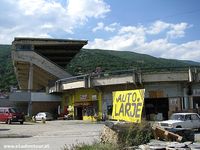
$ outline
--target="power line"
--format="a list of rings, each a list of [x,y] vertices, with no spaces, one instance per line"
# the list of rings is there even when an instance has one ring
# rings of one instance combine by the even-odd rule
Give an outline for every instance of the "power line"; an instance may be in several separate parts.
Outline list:
[[[200,9],[195,9],[197,10],[192,10],[184,12],[180,12],[175,14],[164,17],[165,18],[170,18],[182,15],[186,14],[190,14],[198,12],[200,12]]]
[[[197,9],[188,11],[182,12],[180,12],[166,16],[165,16],[158,18],[150,19],[143,22],[149,22],[157,20],[161,20],[169,18],[171,18],[179,16],[186,14],[191,14],[195,13],[200,12],[200,9]]]

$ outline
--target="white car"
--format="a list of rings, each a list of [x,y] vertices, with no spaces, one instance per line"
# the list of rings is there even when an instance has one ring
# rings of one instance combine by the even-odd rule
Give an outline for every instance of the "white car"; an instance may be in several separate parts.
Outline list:
[[[47,112],[39,112],[35,117],[36,121],[39,121],[43,119],[46,120],[53,120],[53,115],[51,113]]]
[[[196,129],[200,129],[200,116],[196,113],[175,113],[171,116],[170,120],[163,121],[159,122],[158,123],[159,126],[165,128],[185,128]]]

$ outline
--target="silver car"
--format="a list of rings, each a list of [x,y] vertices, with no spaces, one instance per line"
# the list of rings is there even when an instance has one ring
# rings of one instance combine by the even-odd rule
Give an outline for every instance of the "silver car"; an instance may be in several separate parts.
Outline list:
[[[200,129],[200,116],[196,113],[175,113],[171,116],[170,120],[169,120],[158,122],[158,125],[164,128],[185,128],[196,129]]]
[[[42,119],[47,120],[53,120],[53,115],[51,113],[47,112],[40,112],[35,116],[35,120],[37,121],[44,120]]]

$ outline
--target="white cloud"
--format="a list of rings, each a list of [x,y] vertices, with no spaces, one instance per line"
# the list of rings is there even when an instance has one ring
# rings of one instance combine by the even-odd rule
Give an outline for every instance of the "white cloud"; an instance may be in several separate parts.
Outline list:
[[[171,30],[167,32],[167,35],[171,37],[169,38],[175,38],[184,37],[185,33],[185,30],[190,27],[188,25],[187,23],[181,23],[179,24],[171,25],[173,24],[170,25],[171,29]]]
[[[98,25],[91,30],[94,32],[95,32],[99,30],[107,31],[108,32],[112,32],[116,31],[116,29],[120,26],[119,23],[113,23],[107,26],[104,25],[104,23],[100,22],[96,24]]]
[[[162,54],[162,57],[166,57],[166,58],[168,57],[177,59],[175,58],[178,58],[184,60],[192,60],[199,61],[200,63],[200,40],[195,40],[197,41],[192,41],[184,43],[179,45],[177,44],[171,48],[170,49],[169,48],[167,52]]]
[[[22,10],[23,11],[25,15],[31,16],[48,14],[55,11],[55,10],[59,10],[59,9],[63,11],[64,9],[61,4],[54,1],[37,0],[18,0],[18,2],[16,6],[18,6],[19,10]]]
[[[120,26],[119,23],[113,23],[105,27],[105,31],[109,32],[113,32],[117,30],[116,29]]]
[[[167,31],[167,37],[172,39],[177,38],[184,37],[185,34],[185,30],[190,27],[188,24],[184,22],[176,24],[168,23],[164,22],[159,20],[160,21],[157,21],[150,26],[150,27],[146,29],[146,33],[151,35],[155,35],[160,33],[163,32]]]
[[[104,23],[100,22],[99,22],[96,27],[91,30],[94,32],[96,32],[98,30],[102,30],[104,27]]]
[[[61,1],[57,0],[19,0],[15,1],[11,0],[0,0],[0,29],[1,27],[0,36],[0,43],[9,43],[9,45],[15,36],[29,36],[42,37],[40,36],[51,37],[50,33],[58,30],[66,32],[72,34],[74,30],[78,27],[87,23],[90,18],[94,18],[96,19],[105,17],[106,13],[110,12],[110,6],[102,0],[66,0],[67,2],[65,6],[61,4]]]
[[[8,28],[10,29],[0,28],[0,41],[3,41],[5,45],[6,43],[11,44],[11,41],[13,41],[14,37],[24,37],[25,34],[26,36],[27,37],[38,37],[45,38],[52,37],[47,34],[43,32],[41,31],[43,30],[37,29],[32,29],[30,32],[30,29],[23,26],[17,26],[19,27]]]
[[[145,28],[142,26],[134,27],[136,26],[123,26],[125,27],[121,27],[121,28],[118,32],[119,35],[129,34],[136,35],[140,37],[143,36],[141,37],[145,37]]]
[[[110,6],[102,0],[66,0],[66,4],[61,3],[61,0],[0,0],[0,43],[10,44],[16,36],[37,37],[51,37],[51,33],[64,32],[71,34],[73,34],[75,29],[86,24],[92,19],[102,19],[110,11]],[[89,48],[110,49],[115,50],[128,50],[148,54],[159,57],[182,59],[186,59],[200,61],[200,40],[192,41],[180,44],[173,43],[173,39],[183,38],[185,35],[185,31],[192,26],[185,22],[175,23],[170,23],[159,20],[148,25],[126,26],[122,26],[118,23],[106,24],[102,22],[97,23],[96,27],[92,29],[93,32],[102,31],[112,33],[107,39],[95,39],[86,46]]]
[[[97,18],[101,17],[105,17],[105,14],[110,11],[110,6],[106,4],[103,0],[68,0],[67,13],[70,15],[68,16],[72,16],[74,20],[84,21],[88,19],[86,18],[93,17]]]
[[[192,26],[184,22],[175,24],[163,22],[161,21],[157,21],[150,25],[149,27],[140,25],[138,26],[121,26],[117,33],[116,34],[108,39],[109,40],[99,39],[93,39],[95,40],[88,43],[87,48],[94,48],[114,50],[121,50],[132,51],[140,53],[148,54],[153,56],[166,58],[177,59],[185,59],[189,60],[198,61],[200,62],[200,40],[187,42],[186,43],[178,44],[168,41],[173,41],[174,38],[180,38],[185,36],[185,30]]]
[[[147,30],[147,33],[150,34],[158,34],[163,31],[170,27],[170,25],[171,24],[167,23],[161,21],[157,21],[151,25]]]
[[[144,53],[148,52],[148,54],[151,54],[153,56],[161,57],[163,53],[167,53],[169,49],[173,48],[173,47],[177,45],[173,43],[170,43],[166,40],[168,39],[156,39],[158,40],[153,40],[149,42],[145,42],[141,47],[139,50],[143,51],[141,52]],[[139,52],[138,50],[137,52]]]
[[[121,35],[117,35],[108,40],[100,39],[96,39],[92,42],[87,45],[86,47],[93,48],[105,49],[114,50],[131,50],[133,46],[134,47],[140,45],[144,42],[144,37],[140,37],[136,35],[132,34],[126,34],[122,36]]]

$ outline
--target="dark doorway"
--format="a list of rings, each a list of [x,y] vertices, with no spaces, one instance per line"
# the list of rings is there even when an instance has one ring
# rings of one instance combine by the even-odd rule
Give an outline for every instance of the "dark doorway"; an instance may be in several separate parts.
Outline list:
[[[198,108],[199,110],[200,106],[200,97],[193,97],[193,108],[197,108],[196,109]]]
[[[146,114],[146,118],[147,120],[151,120],[151,117],[149,117],[153,115],[152,114],[158,115],[156,114],[161,113],[164,120],[168,119],[169,103],[169,102],[168,98],[147,98],[149,99],[145,99],[145,103],[144,107],[145,111],[144,111]]]
[[[82,120],[83,118],[83,114],[82,110],[83,112],[83,107],[77,107],[77,118],[78,120]]]
[[[193,98],[193,107],[199,115],[200,113],[200,96],[196,96],[194,97]]]

